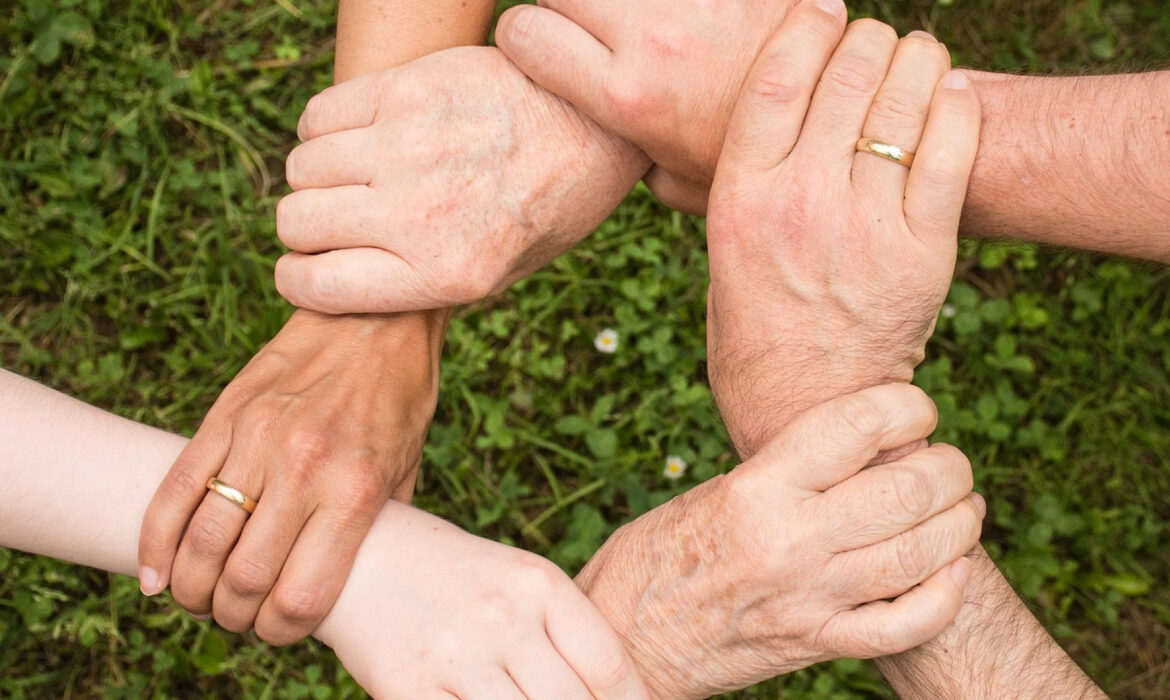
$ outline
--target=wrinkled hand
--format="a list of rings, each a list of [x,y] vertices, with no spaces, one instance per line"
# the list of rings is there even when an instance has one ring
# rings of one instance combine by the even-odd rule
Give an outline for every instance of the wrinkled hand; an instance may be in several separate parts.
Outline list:
[[[465,47],[439,52],[386,72],[361,77],[330,88],[308,102],[298,130],[304,142],[288,156],[286,177],[295,192],[281,201],[276,215],[279,237],[293,252],[279,259],[276,270],[277,289],[294,305],[327,313],[386,312],[437,308],[472,302],[501,290],[540,267],[584,238],[614,209],[649,164],[635,148],[611,136],[566,103],[534,85],[495,48]]]
[[[899,652],[933,638],[951,622],[961,607],[970,563],[960,558],[977,542],[986,505],[972,490],[971,466],[956,448],[937,444],[887,464],[863,469],[880,451],[925,439],[934,428],[936,415],[932,402],[918,389],[904,384],[876,387],[823,404],[801,415],[751,460],[644,515],[615,533],[578,576],[578,583],[626,643],[654,696],[662,698],[698,698],[739,688],[831,658],[875,656]]]
[[[176,602],[195,615],[214,614],[218,624],[240,633],[254,627],[261,638],[273,644],[288,644],[309,634],[328,612],[341,588],[363,537],[388,497],[409,501],[426,430],[436,404],[439,353],[445,318],[428,317],[329,317],[298,311],[280,333],[251,360],[221,395],[156,492],[145,517],[139,546],[140,577],[145,594],[159,593],[169,582]],[[213,475],[260,502],[253,516],[204,486]]]
[[[469,535],[443,520],[392,501],[386,505],[360,551],[350,579],[336,605],[315,635],[333,648],[349,672],[375,698],[454,698],[490,700],[536,698],[616,700],[646,698],[646,691],[617,635],[570,579],[558,567],[535,555]]]
[[[754,59],[796,0],[640,0],[637,4],[615,0],[540,0],[539,7],[520,5],[502,14],[495,36],[500,48],[537,83],[569,101],[606,129],[640,147],[656,164],[645,180],[665,204],[686,211],[705,213],[708,192],[734,104]]]
[[[980,115],[975,91],[961,74],[951,72],[947,50],[930,36],[920,32],[899,41],[891,28],[871,20],[854,21],[838,45],[846,21],[843,4],[833,14],[808,1],[796,7],[761,53],[737,107],[712,190],[707,230],[711,280],[708,315],[709,373],[713,392],[740,455],[750,455],[795,413],[842,393],[890,381],[909,381],[923,354],[954,271],[959,217],[978,142]],[[911,169],[868,153],[855,152],[855,143],[865,135],[918,153]]]

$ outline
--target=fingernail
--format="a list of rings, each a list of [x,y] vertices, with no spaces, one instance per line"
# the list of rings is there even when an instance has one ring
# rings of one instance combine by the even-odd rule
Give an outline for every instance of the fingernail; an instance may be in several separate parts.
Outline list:
[[[972,492],[968,497],[979,513],[981,518],[985,517],[987,512],[986,500],[980,494]]]
[[[970,82],[964,73],[952,70],[945,75],[940,82],[943,88],[954,90],[964,90],[970,87]]]
[[[970,578],[970,572],[971,564],[966,558],[962,558],[951,564],[950,575],[957,586],[964,587]]]
[[[843,0],[814,0],[814,4],[823,11],[833,16],[842,16],[845,12],[845,6]]]
[[[139,571],[140,589],[145,596],[153,596],[161,593],[164,587],[162,584],[159,574],[153,568],[143,566]]]
[[[211,613],[203,614],[187,613],[195,620],[201,622],[207,621],[211,619]]]
[[[934,41],[938,40],[931,34],[922,30],[916,30],[911,32],[907,36],[907,38],[920,38],[929,40]]]

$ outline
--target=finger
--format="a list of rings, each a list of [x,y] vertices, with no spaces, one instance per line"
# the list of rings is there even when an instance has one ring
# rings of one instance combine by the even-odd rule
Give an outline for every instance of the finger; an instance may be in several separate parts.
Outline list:
[[[559,654],[573,669],[595,698],[601,699],[616,698],[649,698],[648,693],[634,664],[617,635],[589,600],[574,587],[570,594],[557,597],[548,610],[545,625],[550,640]],[[564,586],[575,586],[570,581]]]
[[[292,250],[309,254],[338,249],[372,246],[375,241],[375,232],[392,219],[392,208],[387,206],[383,197],[377,196],[372,188],[360,184],[319,189],[307,189],[294,192],[280,200],[276,211],[277,233],[281,241]]]
[[[529,700],[502,668],[487,670],[474,669],[466,671],[459,680],[453,683],[448,689],[461,700]]]
[[[206,489],[204,499],[193,516],[180,544],[173,568],[171,587],[174,600],[191,614],[204,615],[212,612],[212,596],[229,555],[236,543],[249,515],[244,509],[215,492]],[[263,475],[250,463],[239,458],[237,452],[232,452],[217,479],[259,502],[263,486]]]
[[[276,290],[292,304],[300,308],[331,314],[356,313],[387,313],[424,310],[449,306],[464,302],[443,293],[460,296],[467,291],[461,288],[462,278],[449,279],[431,286],[425,285],[411,265],[398,255],[378,248],[353,248],[310,255],[290,253],[278,259],[275,271]]]
[[[682,212],[702,216],[706,214],[710,183],[700,183],[679,177],[658,166],[653,166],[644,178],[645,183],[663,205]]]
[[[367,74],[344,82],[326,89],[309,100],[299,119],[297,129],[298,138],[303,142],[339,131],[364,128],[373,124],[377,115],[379,104],[388,87],[394,85],[392,70],[381,73]]]
[[[843,528],[834,516],[825,519],[834,522],[830,536],[834,549],[842,552],[875,544],[900,534],[957,504],[972,491],[973,479],[970,462],[960,450],[949,445],[935,444],[894,462],[865,469],[855,476],[829,489],[817,497],[819,511],[826,514],[850,513],[849,524]]]
[[[850,602],[855,604],[894,597],[907,591],[971,550],[979,541],[985,506],[979,494],[972,494],[954,506],[908,531],[876,545],[835,555],[829,565],[845,576],[833,577],[849,587],[845,594],[854,597]]]
[[[839,397],[808,410],[795,419],[754,458],[740,467],[769,468],[778,463],[777,477],[796,487],[812,491],[824,491],[854,475],[873,460],[879,453],[926,437],[933,431],[937,421],[937,411],[932,401],[922,390],[908,384],[886,384]]]
[[[825,627],[824,635],[835,643],[837,655],[855,658],[870,658],[903,652],[937,637],[950,625],[963,605],[965,587],[970,575],[971,562],[963,558],[937,572],[921,584],[891,602],[881,601],[870,603],[834,616]]]
[[[912,233],[922,241],[948,251],[956,245],[956,235],[970,175],[978,148],[981,118],[980,103],[973,87],[961,71],[950,71],[941,80],[935,92],[921,142],[907,184],[904,205],[906,219]]]
[[[239,540],[229,555],[222,574],[215,587],[212,600],[214,617],[219,625],[229,631],[241,633],[253,628],[260,607],[273,588],[302,528],[310,514],[309,509],[296,494],[270,488],[253,515],[245,525]]]
[[[762,171],[773,168],[787,157],[800,135],[809,105],[819,80],[844,31],[846,20],[845,5],[839,0],[804,0],[789,13],[777,31],[765,45],[751,70],[731,119],[721,159],[725,166],[736,170],[747,167]]]
[[[571,21],[593,33],[600,38],[614,36],[618,34],[619,25],[628,14],[614,7],[614,3],[603,0],[538,0],[538,5],[553,11],[567,18]]]
[[[936,85],[950,67],[949,54],[944,46],[926,32],[915,32],[899,41],[889,72],[878,91],[864,125],[861,136],[893,145],[912,153],[918,149]],[[865,152],[856,152],[853,164],[853,182],[873,192],[879,202],[902,202],[909,169],[887,159]]]
[[[260,638],[273,645],[286,645],[300,640],[313,632],[332,608],[344,585],[362,540],[367,533],[378,511],[378,504],[351,500],[345,511],[321,507],[313,514],[305,525],[283,567],[271,594],[263,603],[256,618],[255,631]]]
[[[374,136],[370,129],[355,129],[328,134],[303,143],[292,150],[286,160],[285,169],[286,181],[294,191],[311,188],[325,188],[349,185],[368,185],[374,178],[377,166],[369,156],[369,143]]]
[[[603,128],[623,137],[632,125],[622,120],[612,107],[613,102],[607,98],[607,85],[612,70],[613,56],[609,48],[571,19],[555,11],[531,5],[518,5],[501,14],[495,33],[497,45],[515,64],[537,84],[569,102],[599,123]]]
[[[171,579],[172,566],[181,540],[191,518],[207,493],[206,483],[209,478],[220,472],[230,449],[232,432],[229,423],[221,428],[213,416],[214,406],[203,426],[183,450],[156,491],[145,513],[139,540],[138,558],[140,587],[145,595],[156,595],[164,590]]]
[[[805,128],[798,147],[802,154],[821,167],[840,164],[847,174],[852,165],[856,144],[877,91],[887,73],[898,42],[897,34],[891,27],[875,20],[861,19],[851,23],[820,79],[810,105]]]
[[[506,665],[507,673],[527,698],[560,698],[582,700],[592,700],[592,696],[582,681],[554,648],[551,645],[537,649],[525,649],[511,656]]]

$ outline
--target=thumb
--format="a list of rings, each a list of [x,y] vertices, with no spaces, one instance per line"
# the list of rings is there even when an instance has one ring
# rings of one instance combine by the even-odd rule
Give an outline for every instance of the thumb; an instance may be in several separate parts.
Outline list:
[[[328,314],[371,313],[390,313],[425,310],[455,305],[465,300],[444,298],[462,291],[455,284],[441,285],[423,285],[416,270],[400,256],[378,248],[349,248],[312,255],[293,252],[284,255],[277,262],[275,272],[276,289],[284,298],[297,307]]]
[[[797,417],[745,464],[782,465],[776,474],[787,484],[810,491],[823,491],[851,477],[871,463],[880,452],[897,448],[929,436],[937,423],[937,410],[930,398],[920,389],[908,384],[888,384],[841,396],[814,407]]]
[[[624,137],[623,126],[628,130],[629,124],[622,124],[604,87],[608,80],[613,60],[613,52],[590,33],[566,17],[552,10],[532,5],[518,5],[502,13],[496,28],[495,37],[498,47],[526,74],[537,84],[572,104],[610,132]]]

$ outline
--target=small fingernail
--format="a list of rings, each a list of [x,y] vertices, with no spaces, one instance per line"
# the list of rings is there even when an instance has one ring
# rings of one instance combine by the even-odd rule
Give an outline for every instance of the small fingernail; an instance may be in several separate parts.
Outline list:
[[[845,12],[845,6],[843,0],[814,0],[814,4],[823,11],[833,16],[842,16]]]
[[[978,493],[973,492],[967,497],[976,508],[979,513],[981,518],[985,517],[987,512],[987,507],[985,499]]]
[[[916,30],[911,32],[907,36],[907,38],[919,38],[934,41],[938,40],[931,34],[922,30]]]
[[[942,79],[940,83],[944,88],[954,90],[964,90],[970,87],[970,82],[964,73],[957,71],[949,71]]]
[[[950,574],[954,582],[960,587],[964,587],[970,578],[971,563],[965,558],[961,558],[952,564],[950,570]]]
[[[211,619],[211,614],[199,614],[189,613],[190,617],[200,622],[204,622]]]
[[[153,568],[143,566],[139,571],[140,589],[145,596],[153,596],[162,592],[164,586],[158,573]]]

